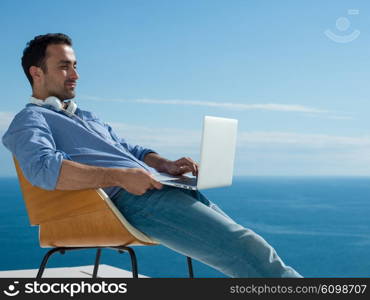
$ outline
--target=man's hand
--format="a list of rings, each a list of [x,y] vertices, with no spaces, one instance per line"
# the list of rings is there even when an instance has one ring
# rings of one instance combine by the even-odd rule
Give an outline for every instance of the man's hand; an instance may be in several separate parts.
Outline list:
[[[159,172],[164,172],[176,176],[182,175],[191,171],[194,176],[198,175],[198,164],[189,157],[184,157],[174,161],[169,160],[162,157],[156,153],[153,152],[146,155],[144,159],[144,162],[151,167],[155,168]]]
[[[198,164],[190,158],[188,157],[184,157],[174,161],[167,161],[163,163],[163,171],[171,175],[177,176],[182,175],[189,172],[192,172],[193,177],[194,176],[198,175]]]
[[[148,172],[142,169],[136,168],[130,169],[125,169],[125,171],[121,173],[121,176],[117,178],[118,182],[117,182],[119,186],[123,187],[127,192],[137,195],[142,195],[149,190],[154,188],[158,189],[162,189],[162,184],[158,181]]]

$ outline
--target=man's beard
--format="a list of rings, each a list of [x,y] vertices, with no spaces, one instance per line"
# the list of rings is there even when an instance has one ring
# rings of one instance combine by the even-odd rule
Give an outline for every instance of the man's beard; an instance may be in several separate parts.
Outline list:
[[[75,96],[75,88],[67,87],[68,82],[69,83],[75,83],[76,85],[76,81],[72,80],[66,80],[63,84],[63,86],[56,85],[52,84],[54,80],[50,80],[49,83],[52,83],[49,85],[47,81],[45,84],[45,89],[48,90],[50,96],[58,97],[57,98],[62,101],[64,100],[73,99]]]
[[[64,89],[60,91],[50,91],[51,96],[55,96],[56,97],[60,100],[62,101],[64,100],[71,99],[75,97],[75,90],[67,89],[65,86]]]

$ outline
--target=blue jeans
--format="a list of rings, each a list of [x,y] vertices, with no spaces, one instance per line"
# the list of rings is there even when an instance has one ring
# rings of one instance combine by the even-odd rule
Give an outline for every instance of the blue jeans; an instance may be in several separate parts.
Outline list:
[[[163,186],[161,190],[149,190],[144,195],[138,196],[131,194],[122,189],[112,200],[128,221],[137,229],[158,241],[163,245],[175,251],[204,263],[231,277],[303,277],[292,268],[285,265],[276,252],[264,239],[251,230],[236,223],[216,205],[210,201],[200,192],[181,189],[167,186]]]

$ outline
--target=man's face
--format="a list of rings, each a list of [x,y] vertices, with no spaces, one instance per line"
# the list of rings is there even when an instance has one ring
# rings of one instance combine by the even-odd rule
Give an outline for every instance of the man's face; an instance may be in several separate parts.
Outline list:
[[[75,97],[75,88],[79,77],[76,68],[76,58],[73,50],[70,46],[63,44],[52,45],[47,46],[46,57],[46,65],[47,69],[43,76],[42,85],[42,89],[50,96],[54,96],[62,100],[71,99]]]

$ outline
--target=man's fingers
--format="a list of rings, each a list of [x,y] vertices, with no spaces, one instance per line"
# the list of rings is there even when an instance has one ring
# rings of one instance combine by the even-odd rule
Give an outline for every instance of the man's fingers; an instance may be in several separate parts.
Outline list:
[[[198,168],[197,164],[194,164],[193,167],[194,168],[192,173],[194,176],[198,175]]]
[[[178,167],[179,173],[182,174],[189,172],[192,172],[193,175],[197,175],[198,173],[198,167],[197,163],[190,158],[186,157],[185,157],[176,161],[175,163]]]
[[[181,167],[178,167],[176,171],[175,171],[173,175],[181,175],[186,173],[190,171],[189,170],[188,167],[184,166],[179,166]]]
[[[151,183],[154,188],[158,189],[162,189],[163,185],[158,181],[152,177]]]

